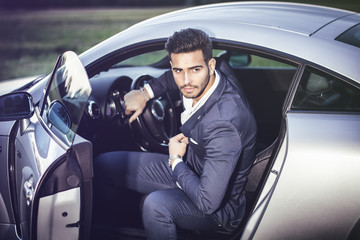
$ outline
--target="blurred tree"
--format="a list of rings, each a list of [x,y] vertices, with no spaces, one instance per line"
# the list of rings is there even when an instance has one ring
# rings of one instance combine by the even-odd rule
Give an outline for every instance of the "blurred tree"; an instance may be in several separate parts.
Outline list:
[[[31,0],[33,1],[25,0],[0,0],[0,8],[11,9],[25,9],[23,8],[29,9],[33,8],[38,9],[38,8],[61,7],[76,7],[99,6],[179,6],[184,5],[186,0],[174,0],[170,1],[166,0],[50,0],[52,1],[46,0]]]
[[[61,8],[72,7],[92,7],[115,6],[120,6],[118,7],[129,6],[143,7],[154,6],[154,7],[161,6],[190,6],[207,4],[212,3],[231,2],[236,0],[170,0],[30,0],[0,0],[0,8],[5,9],[35,9],[61,7]],[[285,0],[292,2],[299,2],[329,6],[350,6],[350,8],[355,7],[355,10],[359,9],[359,0]],[[282,0],[274,0],[277,1],[284,1]]]

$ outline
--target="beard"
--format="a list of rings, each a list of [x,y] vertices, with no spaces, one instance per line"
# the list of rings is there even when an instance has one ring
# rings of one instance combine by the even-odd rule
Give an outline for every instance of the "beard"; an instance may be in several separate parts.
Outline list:
[[[205,85],[201,86],[203,87],[196,85],[191,85],[191,84],[180,86],[180,90],[181,92],[186,98],[195,99],[201,96],[205,90],[209,83],[210,79],[210,75],[208,75]],[[184,93],[183,89],[187,87],[190,87],[195,89],[199,89],[201,90],[192,94],[186,93],[186,92]]]

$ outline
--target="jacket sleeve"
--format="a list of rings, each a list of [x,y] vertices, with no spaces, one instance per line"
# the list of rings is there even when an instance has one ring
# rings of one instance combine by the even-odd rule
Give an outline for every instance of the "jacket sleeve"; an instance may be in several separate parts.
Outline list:
[[[156,78],[150,81],[149,84],[153,92],[155,97],[157,97],[163,95],[165,92],[178,89],[174,79],[173,76],[172,72],[170,70],[168,71],[167,71],[158,78]]]
[[[175,168],[173,174],[174,179],[179,183],[183,190],[188,196],[197,206],[201,210],[207,214],[212,214],[219,208],[227,190],[228,184],[236,165],[242,151],[242,146],[241,139],[236,128],[230,122],[220,121],[215,121],[206,128],[204,133],[205,139],[204,145],[205,147],[204,168],[202,174],[199,176],[188,166],[184,163],[179,163]]]

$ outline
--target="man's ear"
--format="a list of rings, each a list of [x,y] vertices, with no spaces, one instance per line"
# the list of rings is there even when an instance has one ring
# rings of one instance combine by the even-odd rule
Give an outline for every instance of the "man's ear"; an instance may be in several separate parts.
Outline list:
[[[215,58],[211,58],[208,63],[208,64],[210,71],[210,75],[214,74],[215,72],[216,61]]]

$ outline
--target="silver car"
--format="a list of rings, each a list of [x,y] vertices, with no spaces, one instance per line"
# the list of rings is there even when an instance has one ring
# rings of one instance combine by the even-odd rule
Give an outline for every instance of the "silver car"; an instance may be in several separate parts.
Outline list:
[[[130,217],[124,213],[117,214],[123,221],[114,218],[117,206],[101,206],[102,196],[93,195],[93,159],[100,153],[117,150],[166,152],[168,138],[179,131],[179,115],[182,109],[179,96],[171,92],[150,101],[141,116],[130,125],[124,113],[123,98],[126,93],[141,86],[170,68],[168,57],[164,49],[165,40],[175,31],[190,27],[202,29],[212,37],[217,62],[227,64],[246,93],[254,112],[258,126],[257,155],[246,186],[247,214],[238,230],[231,235],[219,232],[218,236],[208,236],[180,230],[180,239],[360,239],[360,113],[360,14],[326,7],[285,3],[244,2],[208,5],[186,9],[162,15],[135,25],[86,51],[78,57],[70,51],[60,56],[52,74],[39,78],[12,92],[0,97],[0,235],[0,239],[107,239],[143,239],[144,235],[138,215],[138,198],[129,193],[115,197],[117,201],[135,203],[133,208],[129,208]]]

